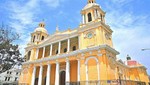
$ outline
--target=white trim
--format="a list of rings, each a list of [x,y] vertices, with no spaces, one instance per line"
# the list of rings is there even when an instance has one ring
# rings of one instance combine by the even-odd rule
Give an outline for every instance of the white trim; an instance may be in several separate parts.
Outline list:
[[[40,48],[37,48],[36,53],[36,59],[38,59],[39,49]]]
[[[67,45],[68,43],[67,48],[67,52],[71,51],[70,50],[70,39],[68,39],[68,41]]]
[[[66,61],[66,82],[70,82],[70,63],[68,59]]]
[[[58,45],[58,54],[62,53],[61,52],[61,40]]]
[[[31,85],[34,85],[35,83],[35,79],[36,71],[36,67],[34,67],[32,75],[32,80]]]
[[[52,56],[52,54],[53,44],[51,44],[50,47],[50,56]]]
[[[42,58],[44,58],[45,54],[45,48],[47,47],[43,47],[43,51]]]
[[[59,85],[59,66],[60,68],[59,62],[56,62],[56,67],[55,80],[55,85]]]
[[[98,80],[100,80],[100,70],[99,61],[96,57],[92,56],[87,58],[86,59],[85,63],[86,71],[86,81],[87,81],[86,85],[88,85],[89,78],[88,73],[88,69],[89,71],[88,66],[88,62],[90,59],[94,59],[96,61],[97,65],[97,70],[98,76]],[[101,83],[99,82],[98,82],[98,85]]]
[[[78,82],[80,82],[80,60],[78,60],[78,70],[77,68],[78,76]]]
[[[88,85],[88,79],[89,81],[88,76],[88,65],[86,63],[85,65],[86,71],[85,69],[86,73],[86,83],[87,81],[86,85]]]
[[[39,75],[38,85],[42,85],[42,80],[43,70],[43,66],[41,64],[40,68]]]
[[[87,52],[95,50],[104,49],[105,49],[117,55],[118,53],[119,55],[119,52],[107,45],[101,45],[99,46],[93,47],[80,50],[75,50],[77,51],[69,52],[68,54],[54,55],[56,56],[47,57],[42,59],[31,61],[29,61],[22,64],[24,65],[33,64],[40,63],[48,61],[60,59],[68,57],[75,56],[75,55]]]
[[[46,81],[46,85],[50,85],[50,81],[51,69],[51,65],[49,63],[47,66],[47,76]]]
[[[97,63],[99,63],[98,59],[96,57],[92,56],[87,58],[86,59],[85,64],[88,64],[88,61],[91,59],[95,59]]]

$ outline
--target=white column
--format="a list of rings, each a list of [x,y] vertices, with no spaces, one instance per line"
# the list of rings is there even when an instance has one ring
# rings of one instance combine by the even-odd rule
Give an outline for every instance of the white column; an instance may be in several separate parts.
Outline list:
[[[46,81],[46,85],[50,85],[50,76],[51,70],[51,66],[52,65],[48,64],[47,69],[47,74]]]
[[[56,62],[56,68],[55,81],[55,85],[59,85],[59,62]]]
[[[36,53],[36,59],[38,59],[39,48],[37,48]]]
[[[43,66],[41,64],[40,68],[39,75],[38,85],[42,85],[42,78],[43,70]]]
[[[98,12],[97,16],[98,14],[98,18],[101,18],[100,13],[98,11],[97,14]]]
[[[53,45],[51,43],[50,48],[50,56],[52,56],[52,51]]]
[[[97,63],[97,67],[98,75],[98,81],[99,79],[98,85],[100,85],[100,70],[99,63]]]
[[[97,10],[95,8],[94,12],[95,20],[97,17]]]
[[[44,58],[45,52],[45,47],[43,47],[43,53],[42,58]]]
[[[82,15],[82,23],[85,24],[85,15]]]
[[[61,40],[59,43],[58,50],[58,54],[60,54],[61,48]]]
[[[77,68],[78,76],[78,82],[80,82],[80,60],[78,60],[78,70]]]
[[[70,82],[70,63],[68,59],[66,61],[66,80],[67,84],[65,85],[71,85],[69,84]]]
[[[36,67],[34,67],[32,75],[32,80],[31,85],[34,85],[35,83],[36,70]]]
[[[81,45],[80,36],[78,36],[78,49],[80,49]]]
[[[86,70],[86,85],[88,85],[88,66],[89,65],[85,64]]]
[[[68,39],[68,41],[67,52],[71,51],[70,50],[70,39]]]

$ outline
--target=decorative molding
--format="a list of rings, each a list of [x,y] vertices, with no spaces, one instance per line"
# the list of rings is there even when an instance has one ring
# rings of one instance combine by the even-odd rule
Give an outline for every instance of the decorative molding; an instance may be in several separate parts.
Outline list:
[[[97,64],[98,63],[99,63],[98,59],[96,57],[92,56],[87,58],[86,57],[85,65],[87,65],[89,60],[91,59],[95,59]]]
[[[23,63],[23,65],[33,64],[45,62],[53,60],[59,61],[57,60],[60,59],[68,57],[74,56],[78,54],[82,54],[90,51],[102,49],[105,49],[117,55],[119,54],[119,52],[107,45],[99,45],[101,46],[97,46],[93,47],[80,50],[78,50],[71,52],[67,54],[62,54],[49,57],[43,58],[38,60],[30,61]]]

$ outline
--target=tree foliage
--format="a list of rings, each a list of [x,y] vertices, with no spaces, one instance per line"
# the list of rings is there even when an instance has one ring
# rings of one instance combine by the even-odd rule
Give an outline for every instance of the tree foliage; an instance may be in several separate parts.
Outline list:
[[[13,44],[14,41],[19,39],[19,35],[17,33],[13,32],[11,27],[5,26],[2,25],[0,28],[0,73],[2,73],[12,68],[17,65],[21,65],[22,62],[24,62],[24,59],[22,58],[18,48],[18,45]]]

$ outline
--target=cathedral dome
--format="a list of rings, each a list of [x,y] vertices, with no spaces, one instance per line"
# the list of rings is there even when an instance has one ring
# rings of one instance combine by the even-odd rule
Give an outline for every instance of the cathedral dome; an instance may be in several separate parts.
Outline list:
[[[85,10],[91,8],[95,6],[100,6],[96,3],[90,3],[86,5],[82,10]]]
[[[45,24],[46,23],[43,22],[39,23],[39,27],[38,27],[33,31],[36,32],[42,32],[48,34],[47,30],[45,28]]]

